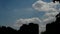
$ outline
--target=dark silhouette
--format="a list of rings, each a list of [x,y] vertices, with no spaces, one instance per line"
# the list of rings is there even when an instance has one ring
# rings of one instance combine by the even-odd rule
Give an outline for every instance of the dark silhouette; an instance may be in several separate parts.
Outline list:
[[[44,34],[60,34],[60,12],[57,16],[56,14],[56,21],[48,24],[46,26],[46,31],[41,33]]]
[[[39,32],[38,25],[36,24],[31,23],[28,25],[24,24],[20,29],[19,31],[23,34],[38,34]]]
[[[53,1],[55,4],[55,1],[58,1],[60,4],[60,0],[54,0]]]
[[[4,26],[0,27],[0,33],[2,34],[6,34],[17,33],[17,30],[15,30],[10,27],[7,27]]]
[[[0,27],[0,33],[3,34],[39,34],[39,31],[38,27],[39,29],[38,24],[36,24],[30,23],[29,25],[23,24],[20,28],[19,30],[16,30],[10,27],[6,27],[4,26]]]

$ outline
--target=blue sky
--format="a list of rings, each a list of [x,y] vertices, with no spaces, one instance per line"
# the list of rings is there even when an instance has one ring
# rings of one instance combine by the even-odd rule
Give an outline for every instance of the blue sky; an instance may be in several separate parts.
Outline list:
[[[32,4],[36,1],[38,0],[0,0],[0,25],[10,26],[10,25],[14,24],[17,19],[22,18],[28,18],[33,16],[34,14],[33,15],[34,11],[33,9],[30,8],[32,8]]]
[[[37,11],[32,8],[32,4],[38,0],[0,0],[0,25],[9,26],[13,25],[16,21],[17,20],[21,18],[26,18],[39,17],[43,17],[41,16],[45,13],[43,12],[35,12]],[[43,0],[45,1],[47,0]],[[47,2],[49,2],[48,0]]]

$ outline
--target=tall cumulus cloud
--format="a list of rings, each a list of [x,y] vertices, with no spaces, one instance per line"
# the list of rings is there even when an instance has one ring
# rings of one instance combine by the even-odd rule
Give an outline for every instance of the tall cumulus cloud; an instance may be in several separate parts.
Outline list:
[[[36,1],[36,2],[32,4],[32,7],[36,10],[38,11],[36,12],[40,11],[41,12],[45,12],[44,17],[42,20],[40,18],[36,17],[24,19],[18,19],[16,22],[15,26],[19,27],[20,26],[23,24],[28,24],[32,22],[32,23],[36,23],[39,24],[39,29],[40,33],[43,31],[45,31],[46,24],[49,23],[50,23],[56,20],[55,16],[59,13],[60,9],[59,7],[58,9],[56,8],[60,5],[59,2],[54,2],[56,3],[51,2],[47,3],[49,2],[45,2],[41,0],[40,0]],[[57,7],[57,5],[58,5],[58,6]]]

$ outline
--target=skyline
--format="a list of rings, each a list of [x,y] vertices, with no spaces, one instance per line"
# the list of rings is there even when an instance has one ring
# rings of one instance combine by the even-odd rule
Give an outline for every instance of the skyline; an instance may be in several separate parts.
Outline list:
[[[18,28],[19,27],[23,24],[29,24],[31,22],[39,24],[39,28],[40,32],[45,30],[45,27],[47,26],[44,26],[48,23],[50,23],[56,20],[55,16],[59,13],[60,9],[60,4],[58,2],[54,3],[53,4],[52,0],[47,0],[49,1],[45,0],[0,0],[0,25],[3,26],[9,26],[14,28]]]

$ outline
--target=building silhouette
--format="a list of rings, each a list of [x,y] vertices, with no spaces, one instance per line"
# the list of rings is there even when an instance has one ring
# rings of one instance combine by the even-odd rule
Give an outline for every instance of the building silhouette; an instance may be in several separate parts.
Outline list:
[[[12,29],[14,28],[2,26],[0,28],[0,34],[6,34],[17,33],[17,30]]]
[[[22,25],[19,31],[23,34],[39,34],[39,28],[37,24],[30,23],[29,25],[23,24],[23,27]]]
[[[39,28],[38,24],[36,24],[30,23],[29,25],[23,24],[20,28],[19,30],[16,30],[10,27],[1,26],[0,29],[0,34],[39,34]]]

